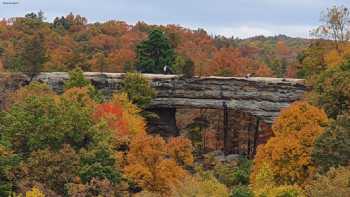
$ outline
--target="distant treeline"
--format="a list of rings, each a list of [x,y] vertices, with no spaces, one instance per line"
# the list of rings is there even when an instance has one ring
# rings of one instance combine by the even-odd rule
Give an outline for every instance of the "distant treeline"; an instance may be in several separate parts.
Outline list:
[[[176,25],[159,26],[155,25],[149,25],[143,22],[139,22],[134,25],[130,25],[125,22],[113,20],[102,23],[89,23],[85,17],[71,14],[55,18],[53,22],[46,22],[43,12],[30,13],[22,17],[14,17],[0,22],[0,66],[4,69],[12,71],[26,71],[32,73],[40,71],[67,71],[79,67],[86,71],[123,72],[137,69],[146,72],[161,72],[166,64],[175,73],[187,73],[199,75],[242,76],[252,73],[258,76],[296,77],[297,69],[301,67],[300,62],[297,57],[308,45],[312,41],[298,38],[291,38],[283,35],[272,37],[259,36],[247,39],[229,38],[221,36],[212,36],[202,29],[192,30]],[[155,64],[159,67],[152,69]],[[146,65],[151,68],[142,68]]]

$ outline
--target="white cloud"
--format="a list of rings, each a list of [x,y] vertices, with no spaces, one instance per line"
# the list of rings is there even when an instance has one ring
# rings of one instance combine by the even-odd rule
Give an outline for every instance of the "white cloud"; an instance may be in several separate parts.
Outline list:
[[[232,36],[241,38],[245,38],[254,36],[259,35],[264,35],[268,36],[269,35],[274,35],[272,34],[274,33],[267,29],[249,26],[238,26],[240,27],[233,28],[227,27],[219,28],[212,33],[222,35],[230,38]]]
[[[309,38],[309,32],[315,27],[306,25],[305,26],[301,25],[300,26],[294,25],[240,25],[242,26],[232,27],[208,27],[208,31],[213,34],[218,35],[223,35],[227,37],[229,37],[234,36],[232,37],[246,38],[255,36],[260,35],[269,36],[273,36],[281,34],[283,34],[294,37],[298,37]]]
[[[143,0],[104,0],[102,1],[90,0],[19,0],[21,4],[10,6],[6,6],[0,3],[0,19],[4,17],[22,16],[29,12],[36,12],[40,10],[44,11],[48,20],[52,20],[55,16],[65,15],[70,12],[77,13],[88,18],[90,22],[110,20],[111,19],[123,20],[129,23],[133,23],[137,21],[145,21],[152,24],[178,24],[196,29],[199,27],[206,29],[209,33],[216,34],[222,34],[226,36],[232,36],[245,38],[257,35],[265,35],[269,36],[273,35],[284,34],[295,37],[309,37],[309,31],[314,28],[311,26],[319,24],[319,16],[321,11],[333,5],[348,5],[350,0],[233,0],[221,0],[217,2],[210,0],[179,0],[175,1],[153,0],[141,1]]]

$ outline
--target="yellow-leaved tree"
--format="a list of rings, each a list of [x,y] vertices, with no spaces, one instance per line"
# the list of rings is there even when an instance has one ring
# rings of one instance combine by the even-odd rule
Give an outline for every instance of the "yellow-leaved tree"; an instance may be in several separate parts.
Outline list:
[[[272,127],[274,135],[265,145],[259,146],[257,152],[251,176],[252,185],[254,190],[258,190],[262,187],[258,180],[260,172],[268,167],[271,172],[270,183],[271,181],[276,185],[284,185],[303,184],[308,178],[313,176],[315,172],[315,167],[311,159],[311,154],[315,140],[324,130],[324,126],[328,125],[328,119],[324,111],[305,102],[300,101],[294,103],[282,111],[280,115],[274,123]]]
[[[45,196],[37,187],[33,187],[31,191],[27,191],[26,193],[26,197],[45,197]]]
[[[172,139],[167,145],[164,139],[159,136],[153,136],[140,133],[133,138],[130,144],[130,149],[127,156],[128,163],[124,169],[125,174],[145,190],[162,194],[169,194],[171,187],[180,184],[189,174],[183,169],[182,165],[190,165],[193,161],[191,141],[181,137]],[[173,146],[172,149],[168,147]]]

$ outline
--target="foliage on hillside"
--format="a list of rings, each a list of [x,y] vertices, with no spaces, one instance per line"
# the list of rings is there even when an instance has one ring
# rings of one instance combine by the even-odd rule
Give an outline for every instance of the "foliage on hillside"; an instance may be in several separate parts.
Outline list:
[[[344,197],[349,195],[349,139],[350,128],[349,123],[349,53],[350,14],[349,9],[343,6],[335,6],[326,10],[322,15],[322,24],[312,33],[322,38],[329,38],[329,40],[314,40],[298,57],[302,67],[298,68],[298,74],[307,79],[307,83],[311,85],[312,89],[305,97],[305,101],[296,103],[283,110],[272,126],[274,135],[266,144],[258,147],[251,178],[253,191],[258,196],[276,196],[270,192],[286,190],[290,193],[278,194],[277,196],[335,196]],[[314,106],[307,103],[311,102]]]
[[[47,85],[34,82],[18,90],[10,95],[13,100],[6,109],[0,112],[0,160],[1,164],[0,171],[0,196],[16,195],[36,196],[125,196],[136,192],[151,193],[155,195],[164,196],[187,190],[188,185],[183,183],[187,180],[196,185],[197,190],[204,195],[209,195],[217,193],[228,195],[227,187],[218,183],[216,179],[204,180],[193,177],[188,168],[192,168],[194,162],[192,142],[184,137],[177,137],[166,140],[158,136],[152,136],[146,133],[144,118],[140,116],[141,109],[131,102],[125,92],[116,93],[110,100],[96,102],[91,92],[93,88],[89,81],[85,79],[81,70],[76,70],[70,73],[70,78],[65,84],[65,92],[59,96],[49,89]],[[151,90],[150,85],[141,80],[132,84]],[[126,85],[122,91],[130,91]],[[144,79],[141,75],[137,74],[137,78]]]
[[[69,71],[70,79],[66,81],[64,93],[57,95],[46,85],[35,82],[9,95],[9,101],[0,113],[0,196],[131,196],[190,196],[275,197],[334,196],[345,197],[349,195],[350,95],[350,74],[350,11],[342,5],[327,9],[322,16],[322,23],[313,33],[323,39],[312,40],[292,39],[284,36],[268,37],[258,37],[242,40],[217,36],[212,38],[203,30],[191,30],[172,25],[164,26],[153,26],[140,22],[133,26],[117,21],[89,24],[84,17],[72,14],[55,19],[52,24],[44,21],[43,13],[29,14],[24,17],[0,22],[0,65],[8,70],[28,72],[32,77],[39,71]],[[243,158],[229,162],[222,162],[222,157],[202,155],[202,151],[196,151],[201,163],[193,156],[194,148],[202,147],[202,129],[210,123],[204,118],[199,118],[188,127],[190,140],[183,136],[166,139],[147,133],[146,123],[141,114],[154,96],[154,91],[147,80],[138,73],[127,73],[123,81],[121,91],[113,95],[111,99],[103,98],[84,76],[83,70],[117,72],[139,70],[156,73],[162,72],[162,63],[166,65],[176,73],[189,77],[194,74],[201,75],[215,74],[225,76],[253,73],[263,76],[304,76],[311,89],[303,101],[296,102],[284,109],[272,125],[273,135],[266,144],[260,144],[253,162]]]
[[[295,70],[298,65],[296,56],[309,41],[301,39],[283,36],[271,37],[259,37],[243,40],[210,35],[202,29],[192,30],[175,25],[159,26],[139,22],[134,25],[130,25],[122,21],[113,20],[101,23],[88,23],[87,19],[79,15],[70,14],[66,16],[58,17],[52,22],[45,22],[43,12],[26,14],[26,16],[0,20],[0,65],[10,71],[23,71],[34,75],[39,71],[68,71],[78,67],[86,71],[109,72],[125,72],[137,69],[144,72],[163,73],[163,66],[167,65],[176,73],[191,73],[192,68],[187,71],[181,68],[186,67],[187,60],[193,61],[194,65],[193,71],[197,75],[230,75],[243,76],[249,73],[253,73],[257,76],[284,76],[295,77]]]

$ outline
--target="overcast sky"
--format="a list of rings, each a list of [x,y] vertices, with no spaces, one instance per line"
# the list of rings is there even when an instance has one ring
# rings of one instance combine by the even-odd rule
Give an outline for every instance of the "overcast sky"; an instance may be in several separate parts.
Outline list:
[[[0,0],[0,18],[6,18],[17,16],[22,16],[26,13],[31,12],[43,11],[48,20],[52,20],[54,17],[65,15],[71,12],[87,17],[89,22],[104,21],[115,19],[125,21],[132,24],[138,21],[144,21],[151,24],[176,24],[195,29],[200,28],[204,28],[211,34],[217,34],[244,38],[259,35],[264,35],[268,36],[273,35],[284,34],[295,37],[309,37],[309,31],[319,24],[320,12],[325,9],[334,5],[344,5],[350,8],[350,0]],[[18,4],[4,4],[4,2],[18,2]]]

